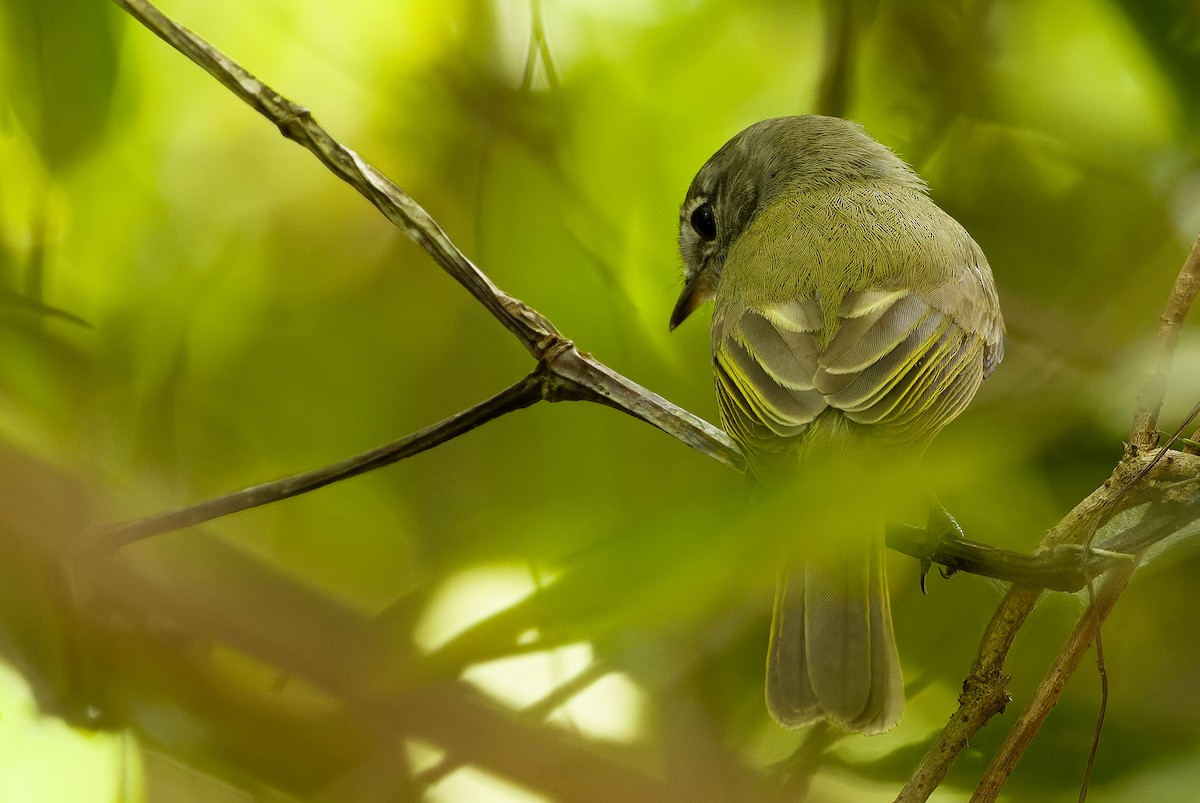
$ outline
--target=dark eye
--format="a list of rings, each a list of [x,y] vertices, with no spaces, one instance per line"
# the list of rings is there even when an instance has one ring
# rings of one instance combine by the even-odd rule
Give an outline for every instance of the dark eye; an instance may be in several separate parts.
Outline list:
[[[690,222],[691,227],[702,239],[708,241],[716,238],[716,223],[711,203],[705,202],[695,208],[691,215]]]

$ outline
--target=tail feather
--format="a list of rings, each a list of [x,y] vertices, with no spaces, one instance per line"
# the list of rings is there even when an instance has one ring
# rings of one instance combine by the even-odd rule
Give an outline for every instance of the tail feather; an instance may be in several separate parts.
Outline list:
[[[861,720],[863,733],[880,733],[891,729],[900,719],[904,710],[905,699],[903,682],[895,640],[884,562],[885,552],[882,542],[877,542],[870,552],[869,569],[871,575],[870,584],[878,591],[872,594],[870,627],[873,635],[872,646],[872,677],[877,680],[872,683],[872,691]]]
[[[806,667],[803,604],[804,587],[802,575],[798,572],[795,576],[785,573],[781,575],[777,584],[766,677],[767,707],[773,718],[787,727],[798,728],[822,718],[822,711],[811,685]]]
[[[863,712],[871,694],[872,656],[870,594],[867,562],[838,554],[832,561],[808,562],[803,566],[804,581],[803,612],[805,624],[805,656],[809,683],[829,718],[847,726]]]
[[[872,734],[889,730],[900,718],[904,705],[903,686],[894,638],[883,560],[883,544],[875,539],[866,553],[852,548],[796,568],[782,577],[777,590],[767,669],[767,706],[773,717],[787,727],[797,728],[824,719],[850,731]]]

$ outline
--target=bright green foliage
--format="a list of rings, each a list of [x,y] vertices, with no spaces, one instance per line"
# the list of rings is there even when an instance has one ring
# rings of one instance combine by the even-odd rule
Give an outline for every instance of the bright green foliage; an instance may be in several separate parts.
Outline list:
[[[829,2],[541,2],[549,69],[530,54],[531,8],[518,0],[429,2],[173,0],[163,10],[293,100],[414,196],[494,282],[545,314],[586,352],[707,420],[716,420],[705,311],[668,336],[666,323],[678,289],[677,207],[697,167],[732,134],[759,118],[823,110],[854,118],[911,164],[989,256],[1009,329],[1005,362],[930,450],[931,484],[973,539],[1024,551],[1110,473],[1127,433],[1140,373],[1172,280],[1200,225],[1200,19],[1194,3],[1084,0],[1057,3],[883,0],[851,3],[845,109],[818,109]],[[0,505],[10,512],[55,487],[25,519],[64,527],[138,517],[344,458],[438,421],[500,390],[533,368],[522,348],[429,259],[314,159],[117,7],[99,0],[7,0],[0,12],[0,454]],[[600,679],[543,729],[602,746],[594,757],[662,779],[693,775],[718,800],[722,789],[812,789],[812,800],[890,800],[950,712],[1000,590],[977,577],[933,578],[921,597],[913,560],[889,555],[893,610],[909,699],[904,721],[887,736],[838,740],[780,729],[766,716],[762,682],[776,552],[790,513],[749,503],[742,479],[653,429],[601,406],[537,404],[397,466],[128,550],[139,568],[180,562],[178,599],[206,599],[213,623],[270,621],[286,643],[296,621],[342,633],[372,616],[405,661],[404,687],[417,698],[462,670],[509,705],[532,705],[585,666]],[[428,766],[445,746],[396,734],[384,752],[342,717],[342,700],[295,680],[261,641],[230,642],[227,629],[179,633],[98,611],[41,552],[0,552],[0,654],[30,681],[46,714],[132,729],[147,788],[246,789],[270,799],[359,799],[375,778]],[[1194,548],[1170,554],[1137,576],[1103,632],[1112,692],[1091,800],[1186,799],[1200,774],[1200,625]],[[1095,667],[1087,660],[1006,789],[1009,800],[1074,800],[1099,704]],[[1015,704],[977,736],[940,790],[944,800],[964,799],[1082,608],[1060,594],[1038,607],[1009,661]],[[526,731],[491,732],[481,751],[430,789],[428,800],[504,799],[488,756],[539,749]],[[1186,334],[1161,425],[1172,428],[1196,399],[1200,341]],[[278,572],[280,588],[256,597],[243,585],[242,560]],[[571,781],[547,765],[542,799]],[[309,613],[296,588],[340,607]],[[0,765],[10,715],[0,699]],[[389,785],[390,799],[420,798],[415,789]],[[6,542],[19,515],[0,516]]]

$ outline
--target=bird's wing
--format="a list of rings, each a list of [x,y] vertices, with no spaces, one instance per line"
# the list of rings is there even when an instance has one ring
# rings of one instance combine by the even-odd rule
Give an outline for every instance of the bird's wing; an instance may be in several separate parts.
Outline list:
[[[817,335],[823,327],[822,313],[818,303],[812,298],[794,300],[756,310],[743,310],[725,329],[726,335],[714,344],[714,368],[722,423],[731,436],[751,452],[765,453],[783,450],[788,442],[800,436],[811,422],[828,406],[822,394],[813,384],[821,352]]]
[[[870,425],[876,437],[897,442],[924,442],[963,410],[1002,355],[1002,329],[993,290],[984,272],[969,269],[951,281],[926,292],[878,288],[846,293],[838,309],[836,329],[822,350],[822,313],[815,299],[792,300],[786,304],[744,311],[723,327],[725,335],[715,346],[715,365],[722,422],[732,436],[752,452],[769,453],[787,450],[825,409],[839,410],[851,423]]]

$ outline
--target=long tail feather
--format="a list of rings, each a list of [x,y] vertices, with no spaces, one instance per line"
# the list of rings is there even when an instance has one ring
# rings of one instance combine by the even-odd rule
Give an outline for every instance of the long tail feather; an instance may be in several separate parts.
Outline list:
[[[888,730],[898,722],[904,707],[903,686],[895,644],[884,568],[882,543],[874,538],[867,553],[851,548],[795,568],[781,578],[777,592],[767,667],[767,706],[773,717],[786,727],[797,728],[824,719],[850,731],[872,734]]]

